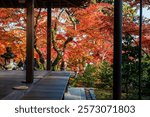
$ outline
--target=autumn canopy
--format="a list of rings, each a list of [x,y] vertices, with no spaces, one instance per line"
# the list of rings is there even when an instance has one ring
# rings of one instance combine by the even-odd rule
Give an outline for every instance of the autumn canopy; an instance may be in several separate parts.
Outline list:
[[[98,64],[104,61],[109,61],[107,62],[112,63],[113,55],[113,26],[114,18],[113,7],[113,0],[94,0],[89,4],[84,4],[87,2],[83,1],[82,8],[58,8],[52,9],[52,31],[51,35],[52,41],[52,63],[53,69],[60,69],[62,62],[66,62],[68,70],[74,70],[78,71],[82,73],[87,64]],[[9,5],[15,5],[16,8],[0,8],[0,56],[4,53],[6,47],[11,47],[13,52],[18,56],[15,58],[16,62],[21,61],[19,60],[25,61],[26,55],[26,9],[18,8],[16,7],[23,7],[24,3],[22,4],[17,4],[19,0],[4,0],[0,0],[0,5],[6,6]],[[46,52],[47,20],[47,10],[44,8],[35,8],[34,19],[34,32],[35,30],[34,39],[34,47],[35,53],[34,57],[38,59],[39,64],[43,64],[45,67],[46,56]],[[138,22],[137,24],[139,18],[137,14],[138,8],[138,4],[139,0],[134,2],[129,0],[123,4],[123,37],[127,34],[133,35],[135,38],[135,45],[138,41]],[[149,20],[146,18],[144,18],[143,25],[144,26],[143,33],[143,49],[145,53],[149,54],[150,40],[150,30]],[[66,2],[69,0],[62,0],[61,2],[58,0],[53,0],[55,1],[52,5],[52,7],[59,6],[59,4],[63,5],[64,4],[70,6],[78,6],[81,1],[77,0],[70,0],[70,2]],[[36,0],[35,6],[37,7],[41,5],[46,6],[46,0]],[[0,63],[4,64],[3,58],[0,58]],[[145,6],[147,6],[148,2],[145,2]],[[44,60],[43,62],[40,60]]]

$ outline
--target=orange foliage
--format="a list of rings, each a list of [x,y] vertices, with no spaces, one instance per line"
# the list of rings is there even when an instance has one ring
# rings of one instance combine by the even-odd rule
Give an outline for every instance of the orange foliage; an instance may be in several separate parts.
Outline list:
[[[52,17],[52,27],[53,29],[57,23],[58,27],[56,37],[56,42],[59,49],[63,49],[63,46],[68,37],[73,37],[73,41],[67,44],[64,55],[64,59],[68,64],[71,70],[76,70],[78,69],[82,71],[86,63],[91,63],[98,64],[102,61],[106,60],[107,61],[112,62],[113,56],[112,57],[113,51],[113,7],[111,4],[105,3],[96,3],[98,4],[93,4],[88,7],[84,9],[79,9],[81,8],[75,9],[76,8],[67,9],[71,15],[76,24],[74,25],[72,21],[69,18],[68,14],[64,11],[58,20],[58,17],[61,11],[60,9],[52,9],[53,12]],[[17,55],[16,59],[19,60],[20,58],[24,60],[26,55],[25,56],[26,38],[26,14],[24,9],[0,9],[0,54],[3,54],[5,51],[5,47],[10,46],[12,47],[13,52]],[[45,9],[42,9],[38,22],[37,27],[35,31],[37,40],[36,44],[41,51],[46,60],[46,43],[47,25],[46,20],[47,22],[47,13]],[[138,35],[138,24],[127,17],[124,17],[123,22],[123,33],[129,33],[136,36]],[[149,33],[150,25],[148,24],[144,24],[143,35],[143,43],[148,53],[149,52],[150,42],[150,31]],[[56,52],[53,48],[52,50],[53,62],[57,55]],[[39,11],[35,8],[35,21]],[[131,7],[136,4],[129,0]],[[35,53],[35,56],[38,57],[37,53]],[[136,2],[136,3],[140,0],[137,0]]]

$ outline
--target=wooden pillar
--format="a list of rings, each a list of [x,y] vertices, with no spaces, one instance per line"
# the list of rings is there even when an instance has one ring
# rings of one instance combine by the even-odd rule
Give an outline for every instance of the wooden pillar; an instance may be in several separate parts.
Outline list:
[[[138,67],[139,71],[138,70],[139,80],[139,98],[137,99],[141,100],[142,99],[141,90],[141,80],[142,74],[141,76],[142,73],[141,66],[142,60],[141,62],[142,55],[142,51],[141,53],[142,47],[142,30],[143,26],[142,28],[143,16],[143,12],[142,14],[143,10],[142,11],[143,4],[143,0],[140,0],[140,13],[139,26],[139,54],[138,59],[139,57],[139,63]]]
[[[122,74],[121,70],[122,58],[122,0],[115,0],[114,7],[114,53],[113,68],[113,98],[114,100],[118,100],[121,99],[121,82]]]
[[[51,19],[52,21],[51,16],[51,3],[49,2],[47,10],[47,70],[51,70]]]
[[[26,28],[27,32],[26,36],[27,34],[26,38],[27,36],[26,47],[26,83],[31,83],[33,82],[34,74],[34,68],[33,64],[34,58],[34,0],[28,0],[27,3],[27,26]]]

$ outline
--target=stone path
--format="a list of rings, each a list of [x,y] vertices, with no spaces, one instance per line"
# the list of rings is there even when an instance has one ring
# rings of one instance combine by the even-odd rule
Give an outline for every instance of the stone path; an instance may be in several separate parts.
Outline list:
[[[69,87],[67,92],[65,94],[65,98],[63,99],[68,100],[95,100],[96,99],[95,96],[93,88],[88,88],[76,87],[78,88],[74,87]]]

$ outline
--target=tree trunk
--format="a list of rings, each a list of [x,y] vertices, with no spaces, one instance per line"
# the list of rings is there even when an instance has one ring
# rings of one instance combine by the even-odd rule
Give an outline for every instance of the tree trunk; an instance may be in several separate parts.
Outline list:
[[[52,64],[52,70],[55,71],[57,70],[57,66],[63,57],[63,55],[62,55],[58,53],[57,52],[57,56]]]
[[[35,43],[34,48],[36,52],[37,52],[39,56],[40,62],[42,65],[42,67],[45,71],[45,69],[44,63],[45,64],[44,58],[42,53],[39,49]]]

